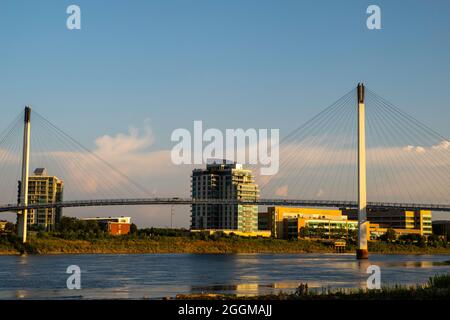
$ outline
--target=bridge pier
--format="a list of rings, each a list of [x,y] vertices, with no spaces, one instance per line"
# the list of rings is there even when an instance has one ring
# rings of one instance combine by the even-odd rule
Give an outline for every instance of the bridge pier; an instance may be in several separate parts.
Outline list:
[[[359,83],[357,88],[358,102],[358,176],[358,244],[356,254],[357,259],[368,259],[368,251],[367,238],[368,232],[367,209],[366,184],[366,156],[365,133],[365,114],[364,87],[363,83]]]
[[[30,132],[31,126],[30,122],[31,108],[27,106],[26,108],[25,106],[24,121],[23,146],[22,163],[21,190],[20,199],[21,205],[28,206],[28,188],[29,166],[30,140]],[[18,212],[18,236],[24,244],[27,240],[27,209],[24,209],[20,212]]]

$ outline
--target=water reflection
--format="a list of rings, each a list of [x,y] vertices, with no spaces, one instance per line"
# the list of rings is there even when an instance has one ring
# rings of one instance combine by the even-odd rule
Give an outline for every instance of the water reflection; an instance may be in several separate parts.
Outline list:
[[[450,266],[450,261],[403,261],[399,262],[386,263],[383,265],[390,267],[395,267],[414,268],[431,268],[435,266]]]
[[[307,283],[310,288],[338,288],[365,287],[368,276],[366,272],[368,265],[375,264],[381,268],[382,285],[397,284],[414,284],[426,282],[429,277],[437,273],[450,272],[450,262],[449,255],[432,256],[402,255],[371,255],[369,260],[356,260],[354,255],[338,254],[252,254],[208,255],[170,254],[151,254],[147,255],[70,255],[48,256],[0,256],[0,299],[159,299],[165,297],[172,297],[178,294],[201,293],[228,293],[242,295],[276,294],[280,292],[292,292],[302,283]],[[68,290],[66,286],[67,274],[65,273],[67,266],[73,264],[79,265],[82,271],[81,290]]]

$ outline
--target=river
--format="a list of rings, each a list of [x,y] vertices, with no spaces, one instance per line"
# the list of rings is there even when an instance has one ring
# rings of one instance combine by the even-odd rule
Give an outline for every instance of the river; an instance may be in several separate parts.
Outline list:
[[[165,297],[172,297],[180,293],[232,293],[246,295],[276,293],[280,291],[291,292],[301,283],[307,283],[310,288],[337,287],[365,287],[368,276],[366,270],[369,265],[376,265],[380,267],[382,285],[425,283],[429,277],[439,273],[450,273],[450,255],[390,255],[372,254],[369,260],[357,261],[353,254],[231,254],[227,255],[197,254],[81,254],[79,255],[52,255],[0,256],[0,299],[159,299]],[[82,289],[68,290],[66,282],[69,275],[66,271],[69,265],[78,265],[81,271],[80,281]]]

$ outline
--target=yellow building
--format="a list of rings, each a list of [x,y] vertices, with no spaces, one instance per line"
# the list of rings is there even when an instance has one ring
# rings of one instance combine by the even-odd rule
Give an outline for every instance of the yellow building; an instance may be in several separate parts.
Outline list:
[[[432,234],[432,214],[430,210],[414,210],[388,209],[368,209],[367,214],[367,218],[371,224],[375,224],[384,229],[391,228],[397,230],[397,234],[418,234],[427,236]],[[357,219],[357,209],[343,209],[343,214],[348,216],[351,219]]]
[[[260,213],[260,218],[265,222],[259,225],[266,225],[271,232],[273,237],[286,239],[291,238],[297,238],[301,236],[303,228],[309,231],[312,235],[330,238],[346,236],[349,231],[356,231],[358,227],[358,221],[354,220],[348,220],[347,216],[342,215],[342,211],[335,209],[307,208],[285,207],[269,207],[267,213]]]
[[[28,204],[45,203],[54,203],[62,201],[63,197],[63,189],[64,185],[62,180],[54,176],[50,176],[45,168],[38,168],[34,170],[34,175],[29,177],[28,182]],[[42,227],[47,230],[52,230],[60,220],[62,215],[62,208],[46,208],[42,209],[30,209],[28,212],[28,226]]]
[[[266,212],[260,212],[258,224],[260,230],[270,230],[273,237],[283,239],[296,238],[304,236],[320,237],[325,238],[342,238],[347,236],[351,231],[354,235],[358,228],[357,213],[357,209],[332,209],[310,208],[286,207],[269,207]],[[367,239],[374,240],[385,234],[389,228],[392,228],[398,236],[409,234],[424,235],[430,235],[432,232],[431,217],[431,211],[422,210],[414,211],[409,211],[394,209],[387,210],[368,210],[368,217],[369,223]]]
[[[383,227],[382,227],[378,224],[370,223],[370,233],[371,237],[370,240],[374,240],[379,238],[386,233],[389,228]],[[420,230],[418,229],[408,229],[396,228],[392,228],[397,236],[408,235],[422,235]]]

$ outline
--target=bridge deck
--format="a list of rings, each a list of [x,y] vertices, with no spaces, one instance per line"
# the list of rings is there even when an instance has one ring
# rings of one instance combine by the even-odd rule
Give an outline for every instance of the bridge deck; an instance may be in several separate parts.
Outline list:
[[[30,204],[26,207],[21,205],[15,204],[0,205],[0,212],[17,212],[26,209],[53,208],[60,207],[84,207],[107,206],[149,205],[181,205],[204,204],[223,204],[277,206],[297,206],[351,208],[357,207],[357,202],[355,201],[298,200],[288,199],[260,199],[257,201],[244,201],[213,199],[204,200],[185,198],[171,197],[173,198],[153,198],[131,199],[108,199],[88,200],[66,201],[58,203]],[[390,203],[368,202],[368,208],[381,209],[385,209],[394,208],[406,210],[424,210],[443,211],[450,212],[450,205],[446,204],[425,204],[403,203]]]

